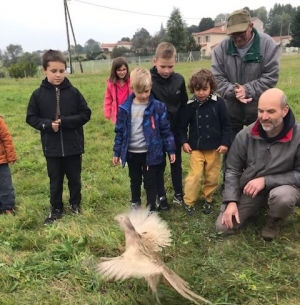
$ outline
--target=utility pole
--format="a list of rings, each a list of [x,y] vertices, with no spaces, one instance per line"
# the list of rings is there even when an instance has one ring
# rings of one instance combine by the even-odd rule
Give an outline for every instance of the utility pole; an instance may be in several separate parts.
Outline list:
[[[76,40],[73,28],[71,19],[68,6],[67,3],[68,2],[64,2],[66,3],[67,14],[69,19],[70,24],[73,37],[75,46],[75,52],[78,58],[78,60],[80,67],[81,73],[83,73],[83,70],[81,60],[79,55],[76,50],[77,43]]]
[[[66,31],[67,37],[68,49],[69,59],[70,73],[72,74],[73,72],[71,56],[71,50],[70,45],[69,32],[67,16],[67,0],[63,0],[64,2],[65,21],[66,25]]]

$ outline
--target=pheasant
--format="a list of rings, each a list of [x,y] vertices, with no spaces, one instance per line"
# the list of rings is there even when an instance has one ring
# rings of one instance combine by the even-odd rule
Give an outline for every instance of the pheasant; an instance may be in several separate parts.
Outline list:
[[[178,276],[175,272],[168,268],[160,258],[158,253],[166,246],[171,245],[171,233],[166,222],[159,217],[157,213],[149,214],[149,209],[135,209],[125,214],[116,215],[115,219],[120,225],[124,231],[125,235],[125,252],[120,256],[112,258],[101,258],[101,262],[97,265],[97,270],[102,276],[112,280],[124,280],[131,277],[138,278],[144,278],[151,289],[156,299],[157,303],[161,304],[159,300],[157,289],[160,279],[163,278],[179,293],[184,297],[197,304],[201,301],[208,304],[212,304],[211,302],[193,292],[189,288],[188,283]]]

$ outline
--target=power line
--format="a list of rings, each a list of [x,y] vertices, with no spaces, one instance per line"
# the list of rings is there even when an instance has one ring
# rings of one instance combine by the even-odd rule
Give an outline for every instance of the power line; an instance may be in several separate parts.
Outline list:
[[[159,15],[147,13],[141,12],[132,11],[128,10],[111,7],[106,6],[97,4],[84,1],[78,0],[71,0],[73,1],[82,3],[90,5],[107,9],[118,11],[135,14],[141,15],[145,15],[154,17],[158,17],[169,18],[170,16]],[[184,18],[187,19],[191,19],[198,20],[201,18]]]

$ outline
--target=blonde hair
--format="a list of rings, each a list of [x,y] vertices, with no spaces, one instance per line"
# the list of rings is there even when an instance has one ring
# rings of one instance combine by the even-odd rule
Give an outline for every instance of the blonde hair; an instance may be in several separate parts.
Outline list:
[[[145,91],[146,88],[152,85],[151,75],[150,73],[147,69],[139,67],[133,70],[130,75],[130,83],[133,90],[139,93]]]
[[[155,59],[161,58],[164,59],[170,59],[176,57],[176,49],[173,44],[172,44],[168,42],[162,42],[157,46],[155,55]]]

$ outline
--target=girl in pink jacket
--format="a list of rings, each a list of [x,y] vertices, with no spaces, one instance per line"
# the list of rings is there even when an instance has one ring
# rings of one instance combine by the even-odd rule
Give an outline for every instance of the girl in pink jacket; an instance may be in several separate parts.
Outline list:
[[[111,70],[110,76],[107,80],[107,85],[105,94],[104,105],[104,114],[106,119],[111,119],[114,124],[116,121],[118,111],[118,107],[125,102],[125,101],[132,92],[130,85],[130,80],[129,76],[130,74],[127,61],[124,57],[119,57],[114,59]]]

